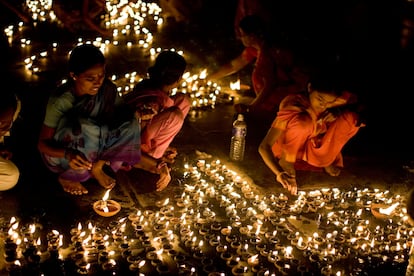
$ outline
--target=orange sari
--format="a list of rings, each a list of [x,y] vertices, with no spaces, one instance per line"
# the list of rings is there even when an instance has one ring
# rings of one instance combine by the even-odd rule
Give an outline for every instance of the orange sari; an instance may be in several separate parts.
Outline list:
[[[307,95],[303,94],[288,95],[282,102],[280,106],[280,110],[272,124],[272,128],[277,128],[283,131],[272,148],[274,156],[280,158],[282,155],[287,156],[296,156],[296,160],[301,160],[314,167],[325,167],[332,165],[343,167],[343,162],[341,152],[343,146],[359,131],[359,126],[356,126],[357,118],[357,114],[350,111],[344,111],[339,115],[335,121],[329,123],[324,121],[324,118],[317,118],[309,109],[310,104]]]

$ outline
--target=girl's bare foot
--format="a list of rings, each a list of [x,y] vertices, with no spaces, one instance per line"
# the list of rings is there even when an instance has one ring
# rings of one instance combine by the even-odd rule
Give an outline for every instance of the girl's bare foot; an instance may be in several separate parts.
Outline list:
[[[64,191],[73,195],[80,195],[87,194],[88,192],[88,190],[79,182],[67,180],[63,179],[59,177],[58,180],[62,187]]]
[[[100,185],[106,189],[112,189],[115,185],[116,182],[115,179],[106,174],[103,170],[103,166],[106,162],[104,160],[100,160],[94,164],[92,168],[91,172],[93,176],[98,182]]]
[[[341,172],[341,168],[337,166],[333,165],[329,165],[331,166],[324,167],[325,172],[331,176],[339,176],[339,175]]]
[[[178,153],[176,148],[172,147],[168,147],[164,154],[162,158],[162,162],[163,161],[169,164],[173,164]]]

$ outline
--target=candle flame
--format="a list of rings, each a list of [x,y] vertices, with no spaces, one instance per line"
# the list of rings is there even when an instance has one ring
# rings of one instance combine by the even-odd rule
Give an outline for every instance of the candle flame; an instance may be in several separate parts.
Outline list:
[[[199,75],[199,79],[205,79],[207,75],[207,69],[205,69],[201,71]]]
[[[110,190],[107,190],[102,199],[103,201],[107,201],[109,197]]]
[[[379,208],[379,213],[389,215],[392,213],[399,204],[398,202],[394,204],[387,208]]]
[[[235,90],[240,90],[240,79],[239,79],[235,82],[230,82],[230,89]]]

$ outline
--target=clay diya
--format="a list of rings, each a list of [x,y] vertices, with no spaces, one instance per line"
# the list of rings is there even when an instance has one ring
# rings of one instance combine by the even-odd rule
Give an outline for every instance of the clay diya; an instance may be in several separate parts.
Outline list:
[[[374,216],[375,217],[379,219],[386,219],[393,216],[394,214],[395,209],[398,205],[398,203],[394,204],[390,206],[385,204],[377,203],[372,203],[371,206],[371,212]]]
[[[110,217],[116,215],[121,209],[121,205],[117,202],[113,200],[108,199],[110,190],[107,190],[107,191],[102,199],[98,201],[94,202],[93,207],[94,211],[101,216],[106,217]]]

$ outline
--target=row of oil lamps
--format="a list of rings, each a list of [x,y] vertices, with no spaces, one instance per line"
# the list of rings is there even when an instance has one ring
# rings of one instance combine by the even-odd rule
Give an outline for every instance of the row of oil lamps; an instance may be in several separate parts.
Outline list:
[[[35,226],[19,227],[16,219],[7,223],[4,247],[8,270],[22,268],[34,260],[42,263],[54,256],[55,260],[70,261],[80,273],[93,274],[103,270],[149,273],[189,273],[202,269],[206,274],[219,272],[244,275],[280,273],[288,275],[293,272],[313,272],[325,275],[339,275],[354,273],[358,269],[384,265],[406,265],[408,250],[412,242],[413,234],[411,227],[407,223],[403,197],[384,191],[368,189],[345,191],[335,188],[328,188],[300,193],[296,199],[290,199],[286,195],[274,193],[265,194],[234,171],[229,169],[218,160],[208,163],[204,160],[198,160],[194,166],[185,165],[181,186],[172,187],[171,197],[156,202],[154,208],[134,210],[117,220],[111,219],[106,226],[97,227],[90,223],[86,226],[80,223],[70,231],[70,241],[64,247],[62,235],[55,230],[46,235],[46,247],[39,240],[40,236]],[[103,212],[111,213],[108,208],[109,196],[108,191],[99,203]],[[382,204],[381,218],[374,217],[370,207],[374,204]],[[343,262],[350,263],[349,267],[344,267]],[[338,203],[348,201],[348,206]]]

